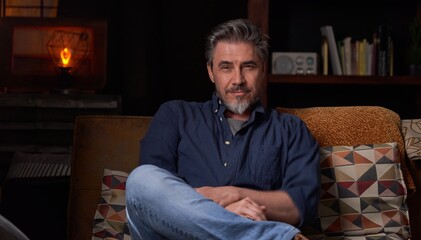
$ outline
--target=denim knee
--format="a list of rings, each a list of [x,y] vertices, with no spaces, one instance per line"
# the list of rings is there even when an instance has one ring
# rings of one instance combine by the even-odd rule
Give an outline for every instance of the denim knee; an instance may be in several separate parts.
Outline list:
[[[156,180],[161,176],[158,174],[161,169],[153,165],[142,165],[135,168],[129,175],[126,184],[126,199],[136,199],[138,200],[143,197],[146,197],[145,193],[147,193],[151,199],[154,199],[154,191],[160,191],[161,188],[156,185],[159,185],[160,181]]]

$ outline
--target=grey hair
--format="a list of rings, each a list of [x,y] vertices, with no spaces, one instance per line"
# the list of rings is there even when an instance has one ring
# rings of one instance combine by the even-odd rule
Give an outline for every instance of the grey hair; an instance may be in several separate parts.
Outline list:
[[[213,29],[207,38],[205,49],[205,57],[208,65],[212,66],[213,55],[215,47],[219,41],[234,42],[244,42],[251,43],[255,46],[258,55],[262,62],[265,62],[268,56],[268,50],[269,46],[268,41],[268,37],[262,33],[261,29],[246,19],[234,19],[220,24]]]

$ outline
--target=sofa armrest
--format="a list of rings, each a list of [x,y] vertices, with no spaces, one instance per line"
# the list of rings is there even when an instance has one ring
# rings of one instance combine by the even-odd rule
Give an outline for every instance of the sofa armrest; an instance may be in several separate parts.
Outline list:
[[[85,116],[78,116],[75,121],[73,150],[70,185],[70,194],[68,210],[68,239],[74,240],[87,239],[91,239],[92,235],[94,215],[100,199],[102,182],[102,177],[104,168],[114,169],[129,172],[138,165],[139,161],[140,143],[141,138],[145,135],[152,117],[144,116]]]

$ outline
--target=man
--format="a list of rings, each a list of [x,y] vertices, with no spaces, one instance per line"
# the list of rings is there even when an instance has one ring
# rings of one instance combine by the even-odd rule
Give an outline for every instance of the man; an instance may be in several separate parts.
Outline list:
[[[317,210],[319,183],[319,160],[318,145],[303,122],[296,116],[280,113],[273,109],[266,109],[259,103],[259,97],[263,89],[266,59],[268,54],[268,45],[267,40],[259,28],[244,19],[236,19],[220,24],[208,36],[206,53],[208,74],[216,89],[211,100],[203,103],[178,100],[170,101],[161,105],[154,118],[141,146],[141,165],[130,174],[126,185],[127,215],[132,239],[292,239],[300,235],[299,227],[313,219]]]

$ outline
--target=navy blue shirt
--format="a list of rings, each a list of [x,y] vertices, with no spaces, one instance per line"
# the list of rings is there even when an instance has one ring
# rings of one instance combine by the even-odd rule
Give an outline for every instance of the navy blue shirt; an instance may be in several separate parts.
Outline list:
[[[141,164],[152,164],[168,170],[183,179],[190,185],[194,187],[209,186],[224,186],[228,185],[263,190],[285,190],[293,200],[300,211],[301,222],[300,226],[313,218],[317,211],[317,205],[319,198],[320,181],[319,172],[319,152],[317,143],[302,120],[296,116],[279,112],[274,109],[265,109],[262,105],[258,104],[247,122],[235,135],[231,132],[230,127],[223,113],[227,109],[214,93],[212,100],[204,103],[175,100],[163,103],[155,115],[147,133],[141,143]]]

